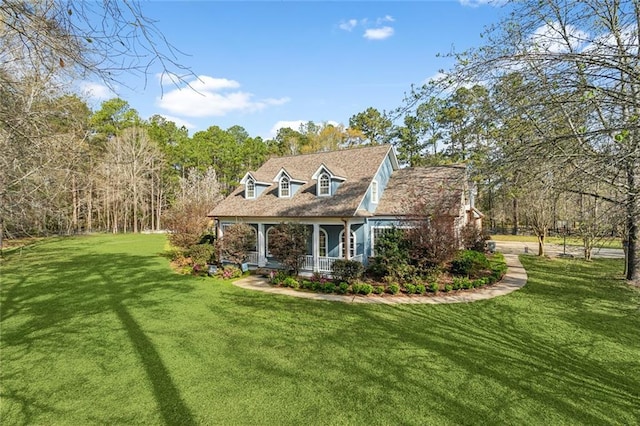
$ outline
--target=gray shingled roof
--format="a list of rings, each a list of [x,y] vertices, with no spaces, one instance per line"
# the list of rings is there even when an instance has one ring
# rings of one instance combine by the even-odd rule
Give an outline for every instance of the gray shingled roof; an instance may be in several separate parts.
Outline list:
[[[268,160],[252,174],[260,182],[272,182],[274,178],[283,167],[292,178],[307,181],[291,198],[278,198],[278,183],[273,183],[256,199],[244,199],[244,185],[241,185],[211,211],[208,216],[216,217],[252,216],[261,217],[345,217],[354,216],[360,203],[379,167],[392,148],[388,145],[382,145],[344,150],[274,158]],[[334,173],[346,179],[331,197],[316,197],[316,181],[311,179],[312,174],[323,164]]]
[[[423,203],[421,207],[426,214],[437,213],[442,214],[459,215],[463,194],[466,189],[466,168],[462,165],[453,165],[449,166],[420,167],[400,169],[393,173],[389,182],[383,193],[374,215],[403,216],[416,214],[416,205]]]

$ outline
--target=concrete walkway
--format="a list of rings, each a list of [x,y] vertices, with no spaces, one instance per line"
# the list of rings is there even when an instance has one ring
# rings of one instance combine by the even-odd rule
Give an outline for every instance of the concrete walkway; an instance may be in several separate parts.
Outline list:
[[[436,296],[380,295],[340,295],[316,293],[271,286],[266,279],[253,275],[233,282],[233,284],[241,288],[316,300],[334,301],[346,303],[370,303],[393,304],[432,304],[455,303],[466,303],[489,299],[508,294],[523,287],[527,281],[527,274],[516,254],[505,254],[505,258],[508,268],[507,272],[501,281],[487,288],[447,293],[440,293]]]

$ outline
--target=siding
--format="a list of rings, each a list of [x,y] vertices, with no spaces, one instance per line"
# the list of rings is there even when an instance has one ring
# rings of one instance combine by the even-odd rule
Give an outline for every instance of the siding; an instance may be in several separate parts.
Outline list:
[[[384,191],[394,170],[390,156],[391,155],[387,155],[373,179],[378,182],[378,202],[382,197]],[[363,199],[358,208],[359,209],[368,211],[374,213],[379,203],[377,203],[372,202],[372,194],[371,185],[369,185]]]

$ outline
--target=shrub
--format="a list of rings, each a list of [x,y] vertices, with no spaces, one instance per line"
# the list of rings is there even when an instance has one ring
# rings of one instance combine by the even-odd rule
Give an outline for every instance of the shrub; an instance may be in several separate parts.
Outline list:
[[[363,264],[357,261],[343,259],[339,259],[333,262],[332,271],[333,277],[336,281],[340,282],[344,282],[351,283],[355,280],[360,278],[364,272],[364,268]]]
[[[419,285],[416,285],[416,293],[422,295],[423,295],[426,293],[426,289],[425,285],[421,284],[417,284]]]
[[[204,266],[209,263],[215,263],[215,259],[214,255],[215,251],[215,247],[213,245],[204,243],[206,244],[197,244],[190,247],[188,251],[194,265]]]
[[[238,264],[243,263],[247,257],[249,251],[255,250],[256,244],[256,233],[253,227],[244,223],[235,223],[225,228],[223,237],[216,242],[216,248],[219,252],[222,259]]]
[[[432,282],[429,286],[429,290],[434,293],[437,293],[439,290],[439,284],[436,282]]]
[[[441,266],[454,258],[459,246],[458,238],[455,233],[453,220],[443,211],[434,211],[434,206],[441,204],[436,200],[426,200],[418,195],[413,208],[412,216],[420,219],[413,222],[414,226],[406,231],[408,246],[409,257],[415,265],[421,269]]]
[[[369,284],[362,284],[360,290],[360,294],[367,295],[371,294],[373,291],[373,286]]]
[[[380,285],[375,285],[377,286],[373,286],[373,293],[376,294],[383,294],[385,290],[385,287]]]
[[[413,284],[405,284],[405,290],[407,294],[415,294],[416,292],[416,286]]]
[[[486,231],[482,229],[477,227],[474,223],[470,222],[462,229],[461,236],[463,247],[468,250],[472,250],[480,252],[485,252],[486,241],[490,239],[490,237]]]
[[[444,291],[447,292],[449,292],[453,290],[453,285],[451,284],[446,284],[444,287]]]
[[[272,271],[270,275],[271,275],[271,280],[270,278],[271,283],[275,285],[279,285],[283,284],[284,280],[289,277],[284,271],[280,271],[276,272]]]
[[[337,293],[341,294],[345,294],[348,292],[349,288],[349,284],[345,282],[341,282],[336,289]]]
[[[408,265],[409,258],[408,251],[408,242],[406,238],[406,234],[404,230],[393,227],[376,236],[375,243],[375,251],[376,255],[373,259],[367,272],[374,277],[381,278],[385,276],[391,276],[395,279],[403,279],[402,275],[397,274],[401,273],[405,265]]]
[[[487,281],[486,278],[480,278],[473,281],[472,282],[473,287],[475,288],[479,288],[485,285],[486,285]]]
[[[300,282],[300,287],[303,289],[307,289],[309,290],[313,288],[314,286],[313,282],[312,282],[308,280],[302,280],[301,284]]]
[[[318,272],[315,272],[312,274],[311,281],[318,283],[325,283],[330,280],[324,275]]]
[[[399,293],[400,291],[400,287],[397,283],[393,283],[388,286],[387,290],[390,294],[395,295]]]
[[[322,290],[325,293],[332,293],[336,292],[336,286],[335,284],[331,282],[328,282],[324,284]]]
[[[216,271],[216,276],[223,279],[233,279],[238,278],[242,276],[242,271],[237,266],[231,265],[226,265],[222,268],[218,269],[217,273]]]
[[[457,290],[460,289],[469,289],[473,287],[472,282],[469,278],[465,277],[454,277],[453,280],[453,289]]]
[[[292,288],[297,289],[299,288],[299,282],[294,278],[289,276],[287,277],[286,277],[282,283],[283,286]]]
[[[451,262],[451,273],[456,275],[473,276],[477,276],[481,271],[490,269],[490,264],[485,254],[471,250],[465,250],[460,252],[459,252],[455,259]]]

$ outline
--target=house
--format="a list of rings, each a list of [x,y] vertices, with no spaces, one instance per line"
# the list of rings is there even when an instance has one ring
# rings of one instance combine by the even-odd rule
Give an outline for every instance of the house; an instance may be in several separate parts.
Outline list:
[[[359,261],[366,265],[369,257],[374,255],[375,239],[387,229],[408,223],[404,220],[412,218],[415,203],[421,200],[422,204],[448,218],[457,231],[472,220],[479,225],[482,216],[474,207],[468,188],[465,166],[452,166],[409,168],[400,168],[393,148],[389,145],[378,145],[337,151],[271,158],[257,170],[247,172],[240,182],[240,186],[209,213],[215,222],[218,236],[222,238],[226,227],[239,222],[250,224],[256,232],[256,249],[249,255],[248,264],[255,266],[273,266],[275,261],[270,255],[269,244],[270,230],[280,222],[296,222],[309,226],[308,252],[302,267],[303,271],[329,273],[334,260],[343,258]]]

